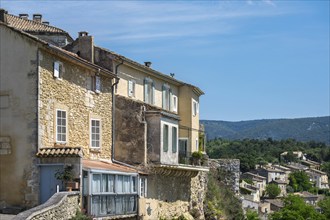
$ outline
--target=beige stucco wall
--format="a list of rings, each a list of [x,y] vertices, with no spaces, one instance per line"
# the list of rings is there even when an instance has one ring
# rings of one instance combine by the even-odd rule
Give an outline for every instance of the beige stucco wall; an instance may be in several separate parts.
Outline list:
[[[8,105],[4,102],[1,103],[0,114],[0,136],[10,138],[9,144],[10,150],[1,151],[0,158],[0,207],[9,206],[31,207],[38,204],[38,170],[33,164],[36,160],[34,156],[36,152],[37,144],[37,46],[35,42],[13,31],[0,24],[0,89],[1,101],[7,99]],[[4,143],[1,142],[1,149]]]
[[[132,98],[134,99],[144,101],[144,78],[149,77],[153,80],[155,89],[155,101],[154,105],[160,108],[162,108],[162,92],[163,84],[166,83],[170,86],[173,95],[176,95],[178,98],[178,87],[168,82],[159,79],[139,70],[131,67],[125,64],[119,67],[118,76],[120,77],[120,81],[118,85],[117,84],[117,89],[116,94],[123,95],[121,96],[129,97],[128,94],[128,81],[131,80],[135,80],[136,84],[135,91],[135,97]]]
[[[55,132],[56,126],[55,119],[56,109],[62,109],[67,111],[67,142],[64,146],[77,147],[83,147],[84,158],[99,159],[97,158],[111,159],[112,123],[112,104],[111,79],[107,77],[101,76],[101,93],[97,94],[91,89],[91,77],[94,73],[60,58],[55,57],[46,52],[42,52],[40,58],[40,100],[39,104],[40,110],[40,122],[39,126],[40,132],[41,147],[54,147],[56,144]],[[101,119],[101,148],[97,150],[90,148],[90,118]],[[54,61],[58,61],[62,63],[63,76],[59,79],[53,77],[53,65]]]
[[[181,129],[180,130],[180,138],[188,138],[188,148],[189,148],[191,152],[196,151],[198,151],[198,147],[196,146],[196,142],[199,138],[199,112],[194,116],[192,111],[193,107],[193,100],[194,100],[199,103],[199,97],[193,92],[192,87],[185,85],[180,87],[179,94],[179,113],[181,121],[180,122]]]

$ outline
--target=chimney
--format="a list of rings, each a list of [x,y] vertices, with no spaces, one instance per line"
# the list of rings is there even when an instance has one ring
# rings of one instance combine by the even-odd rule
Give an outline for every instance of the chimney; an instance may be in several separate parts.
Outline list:
[[[87,31],[82,31],[78,33],[78,40],[77,38],[78,44],[78,49],[77,53],[81,58],[85,59],[90,62],[94,63],[94,41],[93,36],[89,36]]]
[[[7,23],[7,16],[6,18],[7,11],[1,8],[0,9],[0,21],[6,23]]]
[[[33,14],[33,21],[35,21],[41,23],[42,23],[42,15],[40,14]]]
[[[150,67],[152,63],[153,62],[147,61],[143,63],[145,64],[145,66],[150,68]]]
[[[20,18],[28,20],[29,15],[27,14],[19,14],[19,16]]]

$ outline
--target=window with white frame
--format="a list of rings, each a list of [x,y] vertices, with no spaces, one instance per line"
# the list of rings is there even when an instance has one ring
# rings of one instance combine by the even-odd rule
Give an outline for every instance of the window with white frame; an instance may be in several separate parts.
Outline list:
[[[56,109],[56,142],[59,143],[66,143],[67,139],[67,114],[65,110]]]
[[[95,81],[94,84],[95,88],[94,86],[95,89],[93,90],[97,93],[100,93],[101,91],[101,80],[100,76],[95,76],[94,81]]]
[[[173,112],[178,112],[178,97],[177,96],[172,94],[172,102],[171,107]]]
[[[129,80],[128,83],[128,96],[131,97],[135,97],[135,84],[136,84],[135,80]]]
[[[192,112],[193,116],[196,116],[199,112],[199,103],[195,100],[193,98],[192,105]]]
[[[178,144],[178,130],[177,125],[166,122],[162,122],[162,148],[165,153],[169,152],[169,149],[171,149],[170,153],[175,153],[177,152]]]
[[[98,119],[91,119],[90,124],[90,147],[95,148],[100,148],[101,146],[101,121]]]
[[[138,194],[137,189],[137,176],[102,173],[91,173],[91,183],[90,192],[88,193],[89,197],[91,204],[91,209],[89,213],[96,217],[103,216],[120,215],[129,214],[133,214],[137,213],[137,198]],[[85,185],[84,188],[89,187]]]
[[[163,109],[168,110],[170,110],[171,106],[171,90],[169,85],[168,84],[164,84],[163,86],[162,97],[162,105]]]
[[[140,177],[140,191],[139,193],[140,197],[147,197],[147,178],[145,177]]]
[[[152,79],[148,77],[144,79],[144,101],[149,104],[154,104],[154,84]]]
[[[177,127],[172,127],[172,152],[175,153],[177,152],[178,136],[177,133]]]
[[[56,78],[61,78],[61,65],[59,61],[55,61],[54,63],[53,76]]]
[[[200,150],[199,149],[199,140],[200,139],[196,138],[195,143],[196,147],[196,151]]]
[[[163,151],[166,152],[168,151],[169,143],[169,126],[167,124],[163,124]]]

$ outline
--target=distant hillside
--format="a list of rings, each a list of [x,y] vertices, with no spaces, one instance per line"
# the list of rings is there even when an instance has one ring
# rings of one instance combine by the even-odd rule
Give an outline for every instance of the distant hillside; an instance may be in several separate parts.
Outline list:
[[[271,138],[275,140],[279,140],[291,138],[300,141],[310,141],[323,142],[330,145],[330,116],[325,117],[302,118],[294,119],[271,119],[257,120],[234,122],[207,120],[201,120],[201,123],[204,124],[208,140],[216,138],[222,138],[231,140],[248,138],[249,139],[264,139]]]

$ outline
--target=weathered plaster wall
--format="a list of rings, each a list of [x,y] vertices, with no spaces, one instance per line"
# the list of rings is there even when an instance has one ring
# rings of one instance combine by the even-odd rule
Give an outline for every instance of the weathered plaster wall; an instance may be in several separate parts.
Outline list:
[[[11,206],[31,207],[38,204],[38,170],[35,165],[36,161],[35,155],[37,147],[37,50],[37,46],[35,42],[17,33],[2,25],[0,25],[0,88],[1,103],[0,114],[0,136],[7,138],[1,140],[9,140],[6,145],[11,150],[1,151],[0,160],[0,208]],[[1,147],[4,144],[0,143]]]
[[[67,139],[66,146],[79,147],[83,147],[84,158],[96,159],[100,158],[107,159],[111,159],[112,121],[112,106],[111,83],[111,79],[101,76],[101,93],[95,93],[92,88],[92,77],[95,73],[92,72],[47,53],[43,52],[40,58],[40,100],[39,104],[40,112],[40,124],[39,124],[41,143],[41,147],[54,147],[56,143],[55,131],[56,127],[55,116],[57,108],[67,110]],[[94,149],[90,148],[90,118],[101,119],[101,149]],[[53,66],[54,61],[60,61],[62,65],[62,77],[59,79],[53,77]]]
[[[116,98],[115,127],[115,159],[121,161],[131,164],[137,164],[144,163],[146,159],[146,131],[143,107],[143,103],[134,101],[130,99],[117,95],[116,94]]]
[[[163,84],[166,83],[169,85],[174,95],[178,96],[178,91],[179,93],[178,87],[168,82],[155,77],[151,74],[146,71],[142,71],[139,69],[133,68],[124,63],[124,65],[119,66],[119,70],[118,75],[121,79],[118,85],[117,86],[117,94],[127,97],[128,97],[128,80],[135,80],[136,84],[135,91],[135,96],[136,97],[132,98],[140,101],[144,101],[144,80],[146,77],[150,77],[153,81],[155,90],[155,101],[154,105],[160,108],[162,108],[162,98]]]

